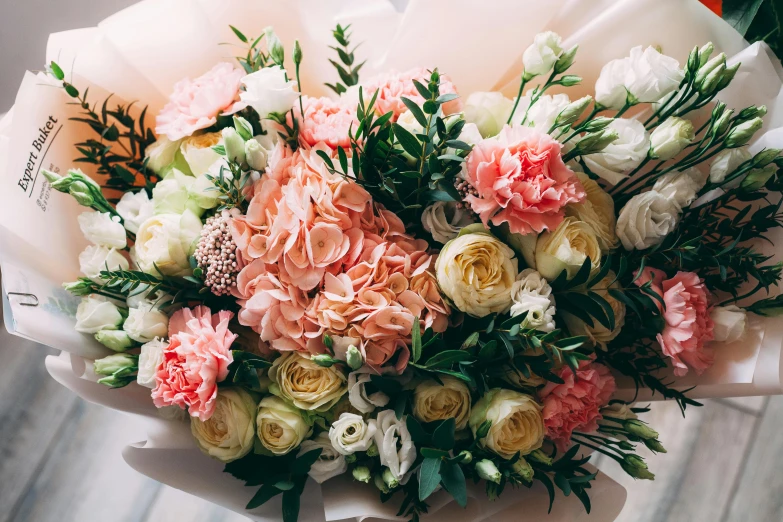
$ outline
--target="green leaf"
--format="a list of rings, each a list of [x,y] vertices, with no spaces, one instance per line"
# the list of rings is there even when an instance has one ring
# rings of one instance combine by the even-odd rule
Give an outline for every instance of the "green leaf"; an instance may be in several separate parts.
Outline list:
[[[50,63],[50,69],[52,74],[55,78],[59,80],[63,80],[64,78],[64,73],[60,67],[56,62],[52,61]]]
[[[482,346],[479,352],[478,357],[482,362],[491,360],[495,357],[497,349],[497,340],[493,340],[488,342]]]
[[[441,367],[448,368],[453,364],[459,362],[469,360],[473,357],[469,352],[461,350],[448,350],[436,354],[427,360],[425,367],[430,368],[436,368]]]
[[[230,28],[237,37],[238,39],[244,43],[248,43],[248,40],[246,36],[238,29],[232,25],[229,25]]]
[[[744,36],[750,27],[764,0],[723,0],[722,5],[722,18],[736,29],[740,34]]]
[[[416,446],[420,447],[430,443],[430,435],[426,432],[418,421],[411,415],[406,416],[406,427],[407,427],[412,439]]]
[[[427,87],[424,85],[419,81],[415,79],[414,78],[413,83],[419,94],[426,100],[430,98],[431,94]]]
[[[426,129],[428,125],[427,118],[420,107],[412,100],[405,97],[401,97],[401,99],[406,106],[411,112],[417,121],[422,127]]]
[[[264,484],[256,493],[248,503],[246,506],[246,510],[252,510],[262,505],[272,498],[281,493],[282,492],[271,484]]]
[[[554,476],[554,482],[563,492],[564,496],[569,496],[571,492],[571,485],[566,477],[562,473],[558,472]]]
[[[465,477],[460,465],[455,462],[444,461],[441,465],[441,482],[448,493],[450,493],[452,496],[461,507],[466,507],[467,503],[467,494]]]
[[[555,493],[554,486],[550,478],[542,471],[536,470],[534,474],[534,478],[539,480],[546,488],[549,495],[549,504],[548,513],[550,513],[554,502],[555,497]]]
[[[612,331],[615,329],[615,319],[614,312],[609,302],[600,295],[589,290],[588,295],[591,298],[602,307],[607,319],[608,319],[608,323],[603,325],[609,330]],[[596,317],[599,319],[600,323],[600,318]]]
[[[421,465],[419,473],[419,500],[424,501],[435,491],[441,480],[440,470],[441,464],[441,458],[425,458]]]
[[[435,446],[440,449],[447,450],[453,449],[455,442],[455,418],[450,418],[440,422],[440,423],[433,433],[432,439]]]
[[[297,487],[283,492],[282,507],[283,522],[297,522],[298,520],[300,508],[300,501],[301,489]]]
[[[293,475],[307,475],[311,467],[319,458],[322,452],[322,448],[318,448],[307,452],[297,458],[291,466],[289,471]]]
[[[486,437],[488,434],[492,424],[491,420],[485,420],[479,427],[476,432],[476,437],[475,435],[476,440],[480,440]]]
[[[449,456],[449,453],[450,452],[434,448],[424,447],[419,452],[426,458],[436,458],[441,460]]]
[[[415,364],[420,359],[422,350],[422,344],[420,328],[420,320],[417,316],[414,320],[411,332],[411,349],[413,361]]]
[[[404,150],[414,158],[420,158],[422,153],[422,145],[414,135],[409,132],[403,127],[396,123],[393,124],[394,133],[398,141]]]
[[[458,94],[454,93],[448,93],[446,94],[440,95],[436,100],[437,103],[440,104],[446,103],[453,100],[458,98],[459,96]]]
[[[475,346],[478,342],[480,334],[479,332],[474,332],[468,336],[462,344],[460,348],[462,350],[466,350]]]

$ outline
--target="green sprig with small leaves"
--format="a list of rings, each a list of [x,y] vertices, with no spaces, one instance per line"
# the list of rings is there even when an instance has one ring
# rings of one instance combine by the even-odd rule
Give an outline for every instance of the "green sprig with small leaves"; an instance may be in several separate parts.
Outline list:
[[[356,63],[355,51],[358,46],[351,47],[349,30],[350,24],[343,27],[338,23],[332,33],[332,34],[338,46],[329,46],[337,53],[340,63],[332,59],[329,60],[336,70],[340,78],[343,83],[336,82],[334,84],[326,83],[324,84],[339,95],[347,91],[347,87],[355,86],[359,84],[359,73],[365,62]]]

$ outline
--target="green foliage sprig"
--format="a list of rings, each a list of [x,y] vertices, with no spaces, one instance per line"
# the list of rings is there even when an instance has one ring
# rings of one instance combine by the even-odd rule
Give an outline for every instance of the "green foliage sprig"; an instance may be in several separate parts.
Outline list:
[[[359,84],[359,73],[366,61],[363,61],[357,64],[355,54],[358,45],[351,47],[349,30],[350,24],[344,27],[338,24],[332,32],[333,36],[337,43],[337,46],[329,46],[337,53],[340,63],[330,58],[330,62],[334,67],[343,83],[336,82],[334,84],[326,83],[324,84],[339,95],[347,91],[347,87],[355,86]]]

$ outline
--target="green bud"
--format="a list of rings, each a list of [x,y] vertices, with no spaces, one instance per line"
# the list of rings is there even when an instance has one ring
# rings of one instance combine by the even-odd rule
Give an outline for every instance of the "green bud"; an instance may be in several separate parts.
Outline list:
[[[245,142],[238,132],[233,128],[227,127],[222,129],[222,134],[225,146],[226,156],[230,161],[234,161],[240,164],[244,164],[246,159],[245,152]]]
[[[63,283],[63,288],[67,291],[77,296],[84,296],[89,295],[92,291],[92,286],[89,281],[81,280],[77,280],[79,281]]]
[[[569,87],[577,85],[581,83],[582,79],[580,76],[572,75],[564,75],[556,82],[565,87]]]
[[[740,186],[743,191],[750,192],[757,191],[764,187],[769,179],[777,172],[778,168],[775,164],[770,164],[763,168],[751,170],[742,181]]]
[[[698,91],[703,95],[709,95],[716,91],[719,83],[720,83],[726,70],[726,64],[721,64],[711,71],[701,82],[696,84]]]
[[[249,167],[254,170],[263,172],[267,165],[268,161],[268,151],[255,139],[251,139],[245,142],[245,158]]]
[[[115,354],[99,359],[94,362],[93,370],[95,374],[108,376],[119,373],[125,375],[137,371],[138,367],[138,356],[127,354]]]
[[[738,125],[730,130],[724,142],[725,146],[728,148],[736,148],[747,144],[758,130],[760,130],[763,125],[763,121],[760,117],[756,117]]]
[[[618,442],[618,448],[625,451],[632,451],[636,448],[635,447],[634,445],[625,440]]]
[[[667,453],[666,449],[663,446],[657,439],[647,439],[643,441],[647,448],[655,452],[660,453]]]
[[[303,55],[302,54],[302,50],[300,45],[299,40],[295,40],[293,50],[293,59],[294,63],[298,65],[302,62]]]
[[[371,458],[376,457],[379,455],[379,451],[377,446],[374,441],[366,451],[366,455]]]
[[[617,131],[605,129],[605,130],[585,135],[576,145],[577,150],[579,151],[580,155],[586,155],[600,152],[603,150],[610,144],[619,138]]]
[[[716,120],[718,118],[725,112],[726,108],[726,104],[722,101],[718,101],[715,105],[711,114],[711,118],[712,120]]]
[[[698,46],[695,46],[690,53],[687,62],[687,70],[692,74],[696,73],[700,65],[699,54],[699,50]]]
[[[714,136],[720,136],[728,130],[734,111],[733,109],[728,109],[723,112],[715,121],[713,128]]]
[[[381,475],[377,474],[373,476],[375,486],[384,494],[388,494],[390,490],[389,488],[384,481]]]
[[[652,480],[654,479],[654,474],[649,471],[647,465],[641,457],[633,454],[626,455],[621,463],[621,467],[631,476],[634,478]]]
[[[41,173],[43,174],[45,178],[52,186],[54,189],[62,191],[67,190],[71,182],[71,179],[63,177],[55,173],[45,169],[41,169]]]
[[[714,46],[712,42],[709,42],[700,48],[698,51],[698,56],[699,62],[698,66],[701,67],[705,65],[709,59],[711,55],[714,50]]]
[[[555,126],[570,125],[574,123],[581,116],[592,101],[592,97],[588,95],[568,104],[558,115],[555,121]]]
[[[500,483],[502,476],[496,465],[491,460],[483,459],[475,463],[476,471],[480,478],[495,483]]]
[[[553,459],[547,455],[542,451],[542,450],[538,449],[525,456],[530,460],[549,466],[551,466],[553,462]]]
[[[735,76],[740,66],[740,63],[727,67],[722,76],[717,86],[716,91],[724,90],[731,82]]]
[[[351,454],[349,455],[345,455],[345,462],[348,464],[353,464],[355,461],[356,463],[357,458],[356,454]]]
[[[68,172],[68,176],[72,177],[75,180],[81,181],[87,185],[91,186],[99,191],[102,189],[99,184],[89,176],[85,174],[79,169],[70,169]]]
[[[100,385],[101,384],[108,386],[112,388],[121,388],[130,384],[136,380],[136,375],[134,374],[130,375],[114,374],[102,378],[97,381]]]
[[[94,198],[87,185],[81,181],[73,181],[69,187],[69,192],[76,200],[80,205],[88,207],[94,205]]]
[[[716,69],[722,65],[725,69],[726,57],[725,53],[720,53],[700,67],[694,81],[697,86],[701,85],[704,81],[706,77]]]
[[[328,368],[341,361],[334,358],[327,354],[318,354],[311,357],[311,360],[320,366]]]
[[[369,483],[370,479],[372,476],[370,471],[368,467],[364,466],[358,466],[352,470],[352,474],[354,479],[361,482]]]
[[[399,486],[399,481],[393,474],[389,468],[384,468],[382,475],[382,479],[385,485],[390,489],[394,489]]]
[[[265,29],[265,37],[267,42],[268,52],[274,63],[283,68],[284,56],[284,48],[281,42],[271,26],[266,28]]]
[[[744,109],[739,113],[739,119],[744,120],[748,120],[757,117],[764,117],[767,113],[767,109],[765,105],[759,106],[751,106]]]
[[[462,450],[458,456],[460,458],[460,462],[464,464],[468,464],[472,462],[473,458],[473,456],[471,452],[467,450]]]
[[[758,168],[762,168],[773,162],[781,153],[781,149],[765,149],[755,155],[752,161],[752,166]]]
[[[641,421],[633,419],[624,422],[623,425],[627,432],[640,438],[645,440],[648,439],[657,439],[659,434]]]
[[[250,140],[253,136],[253,128],[251,124],[243,117],[234,115],[233,120],[236,131],[239,135],[245,141]]]
[[[532,482],[534,471],[532,467],[524,458],[520,458],[518,461],[513,464],[513,471],[521,477],[524,481],[528,483]]]
[[[123,352],[131,348],[134,344],[126,332],[119,330],[103,330],[95,333],[95,339],[108,348],[116,352]]]
[[[604,117],[598,117],[588,122],[582,126],[582,130],[587,133],[591,133],[603,130],[614,121],[614,118]]]
[[[574,61],[576,54],[578,50],[578,44],[568,50],[563,52],[556,62],[554,66],[554,71],[556,74],[560,74],[564,72],[571,67]]]
[[[363,364],[363,358],[361,353],[354,345],[350,345],[346,352],[346,361],[349,367],[353,370],[358,370]]]

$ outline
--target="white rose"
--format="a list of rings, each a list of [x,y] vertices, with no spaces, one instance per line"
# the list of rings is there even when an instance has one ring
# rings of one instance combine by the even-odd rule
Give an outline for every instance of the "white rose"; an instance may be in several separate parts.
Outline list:
[[[343,455],[350,455],[356,452],[365,451],[371,446],[376,432],[376,425],[373,420],[368,423],[364,421],[361,415],[345,412],[340,415],[339,419],[335,420],[330,427],[328,435],[332,445],[337,452]]]
[[[459,136],[459,140],[469,145],[474,146],[483,140],[483,138],[476,124],[472,123],[466,123],[463,128]]]
[[[159,270],[163,275],[176,276],[183,276],[191,273],[189,257],[195,249],[196,241],[200,235],[202,224],[199,218],[187,209],[182,215],[172,214],[162,214],[151,217],[142,224],[137,235],[134,249],[136,262],[140,270],[153,275],[157,275]]]
[[[164,358],[164,350],[168,347],[168,343],[157,338],[142,345],[138,361],[138,369],[137,382],[142,386],[152,389],[156,387],[156,383],[155,376],[159,367],[162,365]]]
[[[179,149],[182,140],[177,140],[173,141],[168,139],[165,135],[161,135],[154,143],[146,148],[145,155],[147,159],[147,167],[156,173],[159,173],[168,166],[174,162],[176,154]]]
[[[149,199],[146,190],[142,189],[137,192],[125,192],[116,206],[117,213],[122,217],[124,227],[129,231],[137,234],[140,224],[153,215],[154,207],[152,200]]]
[[[544,439],[544,425],[540,406],[533,397],[508,389],[495,388],[488,391],[474,406],[469,422],[470,427],[475,437],[480,426],[487,420],[491,421],[491,427],[486,437],[478,441],[479,446],[486,448],[504,459],[510,459],[518,452],[524,456],[541,447]]]
[[[588,337],[592,343],[604,349],[605,350],[609,342],[618,336],[623,326],[626,312],[626,307],[624,303],[617,300],[609,294],[608,289],[611,288],[620,289],[619,283],[615,281],[617,275],[610,270],[605,277],[592,288],[592,291],[605,300],[610,306],[613,312],[615,325],[614,329],[610,330],[605,327],[595,320],[593,326],[586,325],[581,319],[568,313],[563,314],[563,317],[569,330],[572,335],[584,335]]]
[[[694,127],[691,121],[679,117],[671,116],[653,130],[650,137],[651,143],[651,157],[655,159],[665,161],[675,157],[681,152],[692,142],[695,137],[695,132]]]
[[[463,109],[465,120],[469,123],[474,123],[482,136],[486,138],[497,135],[506,123],[513,107],[513,101],[508,99],[499,92],[474,92],[468,96]]]
[[[230,462],[238,459],[248,454],[254,447],[256,402],[246,391],[240,388],[221,388],[215,400],[215,407],[213,415],[206,421],[193,417],[191,421],[191,433],[202,452],[223,462]]]
[[[291,109],[298,98],[300,94],[295,90],[296,82],[287,80],[286,71],[278,66],[264,68],[245,77],[240,81],[245,87],[245,91],[240,92],[240,97],[243,102],[255,109],[262,119],[267,119],[271,113],[284,114]]]
[[[87,277],[97,283],[101,284],[106,282],[99,276],[101,271],[129,270],[129,262],[122,253],[113,248],[110,249],[103,246],[89,245],[79,256],[80,271]]]
[[[571,102],[569,98],[566,94],[547,95],[542,96],[530,107],[531,98],[531,94],[526,94],[521,99],[512,119],[511,126],[519,126],[525,118],[525,126],[532,127],[543,132],[548,133],[558,116]]]
[[[474,222],[470,213],[456,202],[449,202],[439,201],[430,205],[423,211],[421,220],[424,229],[432,235],[434,240],[440,243],[444,244],[453,239],[456,238],[462,228]]]
[[[320,484],[334,477],[346,472],[348,468],[345,456],[337,452],[333,447],[326,432],[322,432],[316,438],[302,442],[298,456],[320,448],[322,451],[319,457],[311,466],[308,475]]]
[[[406,130],[412,134],[423,134],[423,128],[410,110],[405,110],[398,118],[397,123],[401,126]]]
[[[223,157],[212,148],[222,143],[222,134],[219,132],[213,132],[188,137],[183,139],[180,148],[182,154],[190,169],[191,173],[194,177],[200,176],[207,172],[208,168],[218,160]]]
[[[535,269],[544,277],[551,282],[565,269],[569,278],[574,277],[589,256],[591,261],[592,269],[595,270],[599,268],[602,254],[598,240],[593,230],[587,223],[579,221],[572,217],[566,217],[554,231],[547,231],[541,234],[536,241],[535,254]]]
[[[250,168],[254,170],[263,172],[268,164],[268,160],[275,146],[273,141],[269,134],[265,135],[257,136],[245,142],[245,150],[246,160]]]
[[[733,172],[743,163],[752,159],[753,156],[746,147],[739,147],[724,150],[718,153],[714,158],[710,166],[709,180],[713,183],[721,183],[727,176]]]
[[[103,296],[94,295],[92,296],[83,297],[77,308],[75,329],[80,332],[94,334],[102,330],[118,330],[124,318],[118,307]]]
[[[260,401],[256,421],[258,438],[262,445],[270,452],[275,455],[284,455],[297,448],[312,432],[311,426],[305,420],[299,410],[277,397],[269,395]]]
[[[168,316],[153,306],[152,302],[143,302],[136,308],[130,308],[127,319],[123,325],[123,329],[132,340],[142,343],[150,342],[157,337],[166,337],[168,333]]]
[[[464,382],[450,376],[440,376],[441,383],[431,380],[426,380],[417,385],[414,392],[413,409],[413,416],[422,422],[432,422],[451,418],[455,419],[455,429],[462,430],[467,424],[471,409],[471,400],[470,391]]]
[[[688,207],[696,198],[698,192],[703,188],[706,183],[706,175],[703,174],[696,168],[691,167],[683,171],[673,171],[666,174],[657,179],[652,189],[667,198],[673,201],[681,209]]]
[[[185,210],[189,210],[199,217],[205,211],[198,203],[191,198],[191,186],[195,183],[196,178],[185,174],[175,168],[168,173],[166,177],[157,183],[153,190],[153,202],[154,214],[182,214]]]
[[[613,185],[624,179],[629,171],[639,166],[647,156],[650,148],[650,138],[642,123],[634,119],[619,118],[612,121],[607,127],[609,131],[615,130],[618,134],[618,138],[599,153],[585,155],[582,159],[592,172]]]
[[[617,223],[617,234],[626,250],[643,250],[661,242],[665,236],[675,229],[679,220],[679,214],[680,210],[676,202],[662,195],[656,191],[649,191],[644,193],[638,194],[630,199],[620,212]]]
[[[518,263],[513,251],[505,244],[487,232],[462,233],[463,234],[447,243],[440,252],[436,262],[436,276],[440,288],[459,310],[476,317],[483,317],[491,313],[503,312],[511,306],[511,289],[518,273]]]
[[[105,213],[92,211],[88,211],[80,214],[77,219],[82,232],[87,239],[94,244],[110,248],[122,249],[127,246],[127,238],[125,229],[121,223],[119,216],[113,216],[107,212]]]
[[[713,333],[715,341],[722,342],[731,343],[736,341],[742,337],[746,328],[746,311],[734,305],[718,306],[713,308],[710,315],[714,325]]]
[[[309,411],[326,411],[339,401],[347,390],[347,379],[338,366],[324,367],[297,352],[288,352],[275,359],[268,373],[271,380],[274,384],[273,393],[280,396],[289,401],[298,408]]]
[[[629,57],[611,61],[603,67],[595,87],[595,101],[608,109],[620,110],[627,102],[652,103],[658,102],[677,88],[684,76],[684,72],[679,68],[679,63],[674,59],[660,53],[651,46],[643,50],[641,46],[632,48]]]
[[[409,477],[409,473],[416,459],[417,452],[406,424],[406,417],[398,420],[393,410],[384,410],[377,415],[376,422],[375,442],[379,451],[379,458],[382,466],[386,466],[397,481],[404,484]]]
[[[544,332],[552,332],[555,328],[554,316],[555,310],[555,302],[551,287],[543,277],[536,270],[528,268],[520,272],[512,288],[511,294],[513,303],[509,313],[513,317],[527,313],[522,325],[525,328],[531,328]]]
[[[525,50],[523,54],[523,60],[525,76],[528,78],[548,73],[553,67],[557,60],[563,52],[561,37],[557,34],[550,31],[537,34],[534,38],[534,43]]]
[[[390,399],[386,394],[379,390],[369,394],[366,389],[366,384],[371,381],[371,376],[367,373],[362,372],[360,371],[350,373],[348,377],[348,392],[350,404],[357,410],[362,413],[370,413],[377,407],[382,407],[387,405]]]

